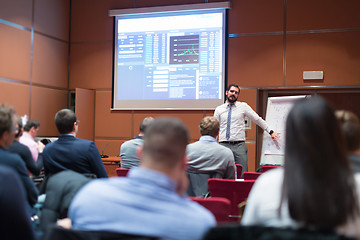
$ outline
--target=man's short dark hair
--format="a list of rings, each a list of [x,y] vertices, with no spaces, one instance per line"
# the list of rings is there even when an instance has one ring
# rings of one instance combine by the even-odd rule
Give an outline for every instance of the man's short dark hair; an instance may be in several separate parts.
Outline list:
[[[236,84],[230,84],[227,89],[227,91],[229,91],[231,87],[235,87],[238,88],[239,94],[240,92],[240,87]]]
[[[143,154],[149,157],[154,161],[163,164],[164,167],[170,168],[176,165],[180,161],[184,158],[187,144],[189,139],[187,128],[185,126],[179,119],[173,118],[162,117],[154,120],[147,130],[144,139]]]
[[[28,132],[33,126],[36,130],[39,126],[40,128],[40,123],[36,120],[30,120],[32,119],[28,120],[24,127],[24,131]]]
[[[55,116],[55,123],[58,130],[60,134],[64,134],[71,133],[73,130],[74,124],[77,120],[77,118],[75,114],[72,110],[68,109],[63,109],[59,111],[58,111]]]
[[[14,107],[13,109],[12,107],[5,105],[1,104],[0,107],[0,137],[2,137],[5,131],[6,132],[12,133],[15,129],[14,123],[12,118],[15,113]]]
[[[153,121],[155,119],[151,117],[146,117],[141,123],[139,129],[140,133],[143,133],[144,134],[146,130]]]
[[[218,121],[215,117],[209,116],[207,116],[202,119],[199,126],[200,132],[202,136],[207,135],[211,136],[215,138],[218,135],[219,131],[220,125]]]

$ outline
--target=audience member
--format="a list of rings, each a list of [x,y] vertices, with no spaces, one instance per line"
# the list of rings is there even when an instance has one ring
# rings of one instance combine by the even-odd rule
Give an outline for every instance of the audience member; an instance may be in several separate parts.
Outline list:
[[[74,112],[68,109],[62,109],[55,114],[55,123],[60,135],[57,141],[47,144],[43,152],[43,158],[45,174],[48,175],[55,174],[64,170],[72,170],[81,173],[90,173],[95,174],[98,178],[107,177],[107,174],[98,150],[94,142],[77,138],[75,137],[78,130],[78,123],[77,118]]]
[[[16,117],[14,109],[8,106],[0,105],[0,165],[10,167],[17,172],[22,182],[26,192],[27,202],[27,209],[30,215],[31,214],[33,205],[35,204],[37,200],[38,192],[34,184],[27,173],[25,164],[19,155],[11,153],[4,150],[11,145],[15,137],[17,130],[15,126],[16,122]],[[1,184],[6,185],[7,183],[6,181]]]
[[[37,136],[40,129],[40,124],[38,121],[34,120],[28,120],[24,127],[24,131],[19,141],[30,149],[32,156],[35,162],[38,160],[39,153],[42,153],[44,146],[45,145],[40,142],[36,142],[35,139]]]
[[[335,112],[336,116],[340,123],[340,126],[345,137],[345,140],[347,149],[349,156],[350,165],[353,171],[356,172],[360,173],[360,122],[358,117],[353,113],[349,111],[341,110]]]
[[[75,197],[69,209],[69,216],[72,220],[74,229],[87,230],[104,230],[130,234],[159,237],[163,239],[200,239],[206,230],[216,224],[214,216],[206,209],[187,198],[184,194],[187,188],[185,171],[187,160],[185,152],[188,141],[188,133],[186,128],[179,120],[168,118],[158,118],[149,126],[144,137],[144,146],[138,150],[141,157],[140,167],[131,169],[127,177],[95,180],[83,187]]]
[[[284,227],[305,228],[321,230],[332,230],[350,237],[360,237],[360,214],[359,209],[360,175],[353,175],[346,154],[344,139],[333,111],[321,97],[312,97],[295,103],[287,118],[286,127],[285,167],[269,171],[260,176],[254,186],[249,196],[242,221],[243,225],[261,225],[277,227]]]
[[[1,215],[0,227],[1,239],[6,240],[14,239],[19,240],[34,240],[34,233],[32,228],[32,224],[30,220],[30,216],[28,211],[26,199],[24,189],[20,180],[17,174],[11,169],[5,166],[0,166],[0,182],[2,183],[0,186],[0,217]]]
[[[17,133],[15,136],[15,140],[14,140],[12,145],[8,148],[7,147],[7,151],[18,154],[21,157],[25,164],[27,169],[35,176],[39,175],[43,166],[42,154],[39,154],[38,160],[39,161],[35,162],[31,153],[28,147],[23,144],[20,143],[19,140],[23,133],[23,127],[21,118],[17,115]]]
[[[146,117],[141,123],[139,129],[139,134],[132,139],[123,143],[121,146],[120,150],[121,164],[121,168],[131,169],[131,168],[139,166],[139,159],[137,155],[136,151],[138,147],[143,145],[144,139],[143,141],[144,134],[148,126],[152,123],[154,119],[151,117]]]
[[[219,133],[219,128],[220,126],[218,120],[214,117],[206,117],[201,120],[199,127],[201,135],[202,135],[198,141],[187,146],[187,155],[189,159],[188,163],[187,172],[189,177],[190,183],[188,194],[191,196],[201,196],[208,192],[207,181],[209,177],[215,178],[235,179],[235,174],[236,168],[233,154],[230,149],[219,144],[216,139]]]
[[[214,112],[214,117],[219,121],[220,125],[220,131],[219,138],[220,144],[229,148],[233,152],[236,165],[237,164],[241,164],[243,167],[243,172],[248,172],[247,147],[245,143],[246,132],[245,131],[245,117],[247,117],[253,122],[260,127],[271,136],[273,140],[277,140],[280,136],[280,134],[275,132],[268,126],[267,122],[262,119],[247,103],[243,102],[237,101],[240,93],[240,87],[235,84],[230,84],[226,90],[226,102],[217,107]]]

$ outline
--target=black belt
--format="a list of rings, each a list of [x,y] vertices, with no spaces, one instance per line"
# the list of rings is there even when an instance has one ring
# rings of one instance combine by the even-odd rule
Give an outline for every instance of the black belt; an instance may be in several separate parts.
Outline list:
[[[234,144],[236,144],[244,142],[245,141],[221,141],[220,143]]]

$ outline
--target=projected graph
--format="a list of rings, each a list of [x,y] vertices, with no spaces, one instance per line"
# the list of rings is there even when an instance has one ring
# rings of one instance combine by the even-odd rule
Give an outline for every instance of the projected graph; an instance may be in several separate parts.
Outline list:
[[[188,35],[184,36],[176,36],[170,37],[170,64],[189,64],[198,63],[199,61],[199,35]]]

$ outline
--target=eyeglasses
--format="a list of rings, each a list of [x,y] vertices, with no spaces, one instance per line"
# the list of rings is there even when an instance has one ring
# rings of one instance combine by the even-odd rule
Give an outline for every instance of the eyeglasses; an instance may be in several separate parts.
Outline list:
[[[80,120],[77,120],[75,123],[77,126],[80,122]]]

